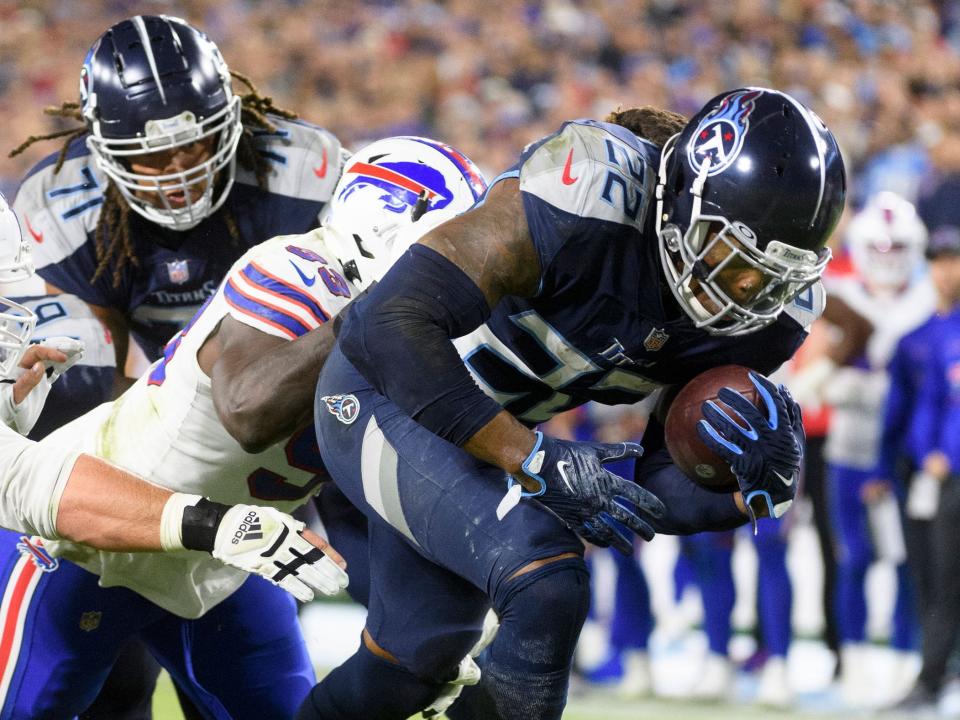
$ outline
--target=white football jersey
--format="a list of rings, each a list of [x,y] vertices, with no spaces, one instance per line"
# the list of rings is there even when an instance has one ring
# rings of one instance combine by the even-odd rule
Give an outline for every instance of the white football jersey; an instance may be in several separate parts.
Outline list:
[[[276,237],[248,251],[231,269],[223,283],[188,324],[167,345],[163,355],[126,393],[51,434],[44,442],[65,444],[108,460],[163,487],[182,492],[200,494],[219,502],[270,505],[288,512],[304,503],[325,476],[312,425],[259,454],[246,453],[221,425],[213,403],[210,380],[197,364],[197,352],[226,315],[268,334],[292,340],[328,320],[349,302],[353,289],[326,259],[331,258],[322,239],[322,228],[303,235]],[[64,541],[48,543],[51,553],[69,559],[100,576],[101,586],[125,585],[172,613],[189,618],[200,616],[239,587],[248,576],[198,552],[142,554],[103,553]]]
[[[856,364],[838,369],[824,387],[824,399],[833,408],[824,451],[826,459],[830,462],[860,469],[873,469],[878,457],[884,405],[889,383],[886,367],[900,338],[920,325],[935,311],[936,294],[928,278],[917,281],[901,294],[887,297],[872,296],[856,277],[846,276],[831,280],[828,291],[846,302],[850,307],[869,320],[875,326],[862,359]]]

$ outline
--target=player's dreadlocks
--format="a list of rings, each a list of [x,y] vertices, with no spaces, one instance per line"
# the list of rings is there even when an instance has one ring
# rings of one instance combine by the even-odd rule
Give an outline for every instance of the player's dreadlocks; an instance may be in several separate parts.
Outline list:
[[[130,209],[118,188],[109,179],[101,212],[95,232],[95,245],[98,265],[90,282],[95,282],[112,266],[113,286],[119,286],[123,271],[128,264],[139,267],[140,263],[135,253],[130,235],[129,218]],[[249,92],[240,96],[243,131],[237,147],[237,161],[244,169],[253,172],[260,187],[265,189],[270,167],[268,161],[256,151],[253,141],[253,129],[275,132],[276,128],[266,115],[273,114],[286,119],[296,119],[296,113],[275,106],[271,97],[263,95],[248,77],[233,70],[230,75],[245,86]],[[59,172],[65,160],[70,144],[88,132],[86,125],[53,132],[49,134],[32,136],[8,154],[14,158],[38,141],[65,138],[54,168],[54,174]],[[53,106],[43,109],[46,115],[84,122],[79,103],[65,102],[59,107]],[[224,219],[233,242],[240,242],[240,234],[235,220],[229,211],[224,211]]]
[[[642,106],[623,110],[619,109],[610,113],[603,121],[622,126],[634,134],[651,142],[660,147],[673,135],[680,132],[688,121],[684,116],[677,113],[652,106]]]

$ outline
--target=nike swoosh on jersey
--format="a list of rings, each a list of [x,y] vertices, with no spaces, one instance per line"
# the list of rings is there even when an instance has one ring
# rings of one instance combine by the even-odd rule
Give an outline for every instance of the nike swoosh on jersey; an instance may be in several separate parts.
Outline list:
[[[773,470],[774,474],[784,483],[784,485],[788,487],[792,485],[794,481],[793,477],[787,478],[777,471]]]
[[[557,464],[557,468],[560,475],[569,490],[571,494],[576,494],[575,490],[568,478],[566,472],[566,466],[571,464],[567,461],[559,461]]]
[[[325,178],[327,174],[328,162],[328,153],[325,146],[322,150],[322,161],[320,167],[314,167],[313,170],[316,176],[321,179]]]
[[[38,232],[32,228],[28,216],[24,214],[24,217],[28,230],[34,239],[38,244],[42,243],[44,239],[44,232]]]
[[[304,274],[297,264],[290,260],[290,264],[292,265],[303,282],[307,287],[312,286],[316,281],[316,276],[308,276]]]
[[[573,185],[579,178],[579,176],[575,177],[571,176],[570,171],[571,171],[573,156],[573,148],[571,148],[565,163],[561,180],[566,185]]]

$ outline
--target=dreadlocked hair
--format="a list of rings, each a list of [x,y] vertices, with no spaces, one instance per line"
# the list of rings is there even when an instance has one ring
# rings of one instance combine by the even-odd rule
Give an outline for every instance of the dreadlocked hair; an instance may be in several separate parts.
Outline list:
[[[634,134],[651,142],[660,147],[671,137],[681,131],[687,122],[687,118],[677,113],[652,106],[643,106],[622,110],[618,109],[609,114],[603,121],[622,126]]]
[[[130,207],[113,182],[108,179],[106,191],[94,237],[98,265],[91,279],[93,284],[112,267],[113,287],[119,287],[124,271],[129,265],[140,267],[130,233]],[[254,141],[254,130],[276,132],[277,128],[268,118],[269,113],[285,119],[297,119],[297,113],[276,106],[270,96],[264,96],[248,77],[236,71],[230,71],[231,76],[247,88],[247,92],[240,96],[242,131],[237,148],[237,162],[246,170],[253,173],[260,188],[267,188],[270,162],[257,151]],[[31,136],[8,155],[14,158],[39,141],[64,138],[53,172],[57,174],[63,166],[70,144],[88,133],[85,125],[43,135]],[[53,106],[44,108],[45,115],[84,122],[79,103],[65,101],[60,107]],[[241,237],[235,218],[225,208],[223,217],[233,244],[240,245]]]

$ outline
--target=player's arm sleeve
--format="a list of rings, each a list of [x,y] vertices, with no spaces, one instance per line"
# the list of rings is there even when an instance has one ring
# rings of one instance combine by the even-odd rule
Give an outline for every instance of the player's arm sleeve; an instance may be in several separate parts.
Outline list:
[[[382,280],[345,310],[337,338],[346,357],[373,386],[430,431],[455,444],[463,445],[503,409],[479,389],[450,341],[471,332],[486,320],[492,311],[482,290],[458,265],[432,249],[418,243],[404,254]],[[586,153],[578,136],[564,137],[565,129],[525,149],[518,166],[504,174],[491,186],[491,190],[506,178],[518,178],[529,239],[539,260],[539,289],[548,284],[554,258],[560,248],[576,233],[581,221],[578,214],[584,189],[572,186],[568,196],[552,205],[531,191],[551,178],[558,187],[570,147],[586,161]],[[488,210],[494,194],[489,190],[479,209],[466,213],[454,222],[473,229]],[[462,237],[457,242],[484,242],[483,238]],[[576,172],[586,175],[586,167],[576,166]],[[556,147],[565,142],[566,153]],[[514,269],[504,266],[505,275]]]
[[[485,321],[490,311],[483,293],[458,266],[432,249],[416,244],[407,251],[381,281],[347,308],[337,337],[344,354],[373,386],[426,428],[455,444],[462,445],[503,409],[483,393],[473,380],[450,339],[467,334]]]
[[[0,427],[0,526],[12,530],[49,538],[58,538],[56,523],[60,498],[80,453],[63,450],[51,444],[39,443],[26,439],[4,426]]]
[[[646,518],[658,533],[676,535],[687,535],[705,531],[720,531],[733,529],[744,524],[748,518],[738,509],[732,493],[716,493],[703,489],[679,470],[673,463],[663,443],[663,428],[653,416],[643,437],[644,457],[637,462],[635,478],[636,482],[657,496],[667,508],[662,518]]]
[[[329,265],[328,260],[297,240],[298,236],[287,236],[269,241],[271,248],[249,254],[233,268],[224,282],[223,294],[231,316],[240,322],[264,333],[289,340],[302,336],[327,321],[351,300],[351,288],[339,272]]]

